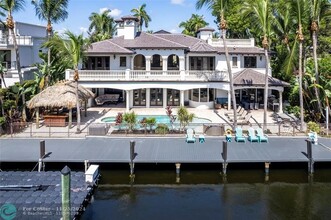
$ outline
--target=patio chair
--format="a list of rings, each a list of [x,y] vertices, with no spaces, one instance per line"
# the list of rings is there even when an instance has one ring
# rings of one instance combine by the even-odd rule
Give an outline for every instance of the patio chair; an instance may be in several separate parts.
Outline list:
[[[195,143],[196,141],[194,134],[194,133],[193,129],[189,128],[188,130],[187,128],[186,135],[186,143]]]
[[[246,125],[250,123],[249,121],[252,116],[252,115],[253,114],[249,113],[243,118],[241,118],[237,120],[237,124],[244,125]]]
[[[238,142],[244,142],[245,144],[246,140],[245,137],[244,137],[242,132],[242,128],[237,127],[235,130],[235,141]]]
[[[262,129],[261,128],[257,128],[256,130],[257,132],[257,136],[259,140],[259,142],[268,142],[268,138],[267,135],[264,134]]]
[[[251,142],[259,142],[259,138],[257,137],[255,133],[255,129],[251,127],[248,129],[248,140]]]
[[[242,114],[242,113],[244,110],[245,109],[241,107],[243,106],[240,106],[236,109],[237,113],[238,114]],[[229,111],[225,112],[225,115],[229,116],[233,116],[233,111]]]
[[[316,132],[312,132],[308,133],[308,136],[312,143],[316,145],[318,144],[318,136]]]

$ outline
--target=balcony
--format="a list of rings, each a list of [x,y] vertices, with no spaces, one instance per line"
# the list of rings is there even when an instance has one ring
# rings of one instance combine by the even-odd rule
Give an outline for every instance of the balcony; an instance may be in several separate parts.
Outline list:
[[[22,46],[33,46],[33,44],[32,37],[30,36],[16,36],[16,39],[17,45]],[[0,46],[3,45],[14,45],[13,38],[10,36],[6,37],[1,37],[0,40]]]
[[[228,81],[227,73],[223,71],[190,71],[168,70],[170,71],[154,70],[149,71],[141,70],[79,70],[79,80],[82,81],[196,81],[200,82],[215,81]],[[73,80],[74,72],[73,70],[66,70],[66,79]]]

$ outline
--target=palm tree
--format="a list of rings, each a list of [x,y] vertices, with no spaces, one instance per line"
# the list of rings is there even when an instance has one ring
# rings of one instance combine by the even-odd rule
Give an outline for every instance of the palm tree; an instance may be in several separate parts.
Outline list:
[[[196,36],[196,34],[199,29],[208,25],[208,24],[204,19],[202,14],[201,16],[197,14],[192,14],[191,18],[187,21],[183,22],[182,21],[179,25],[180,28],[184,28],[185,29],[181,32],[184,34],[192,36]]]
[[[307,1],[305,0],[293,0],[292,2],[291,0],[292,6],[292,11],[296,18],[298,24],[297,33],[297,40],[299,43],[299,69],[298,67],[299,73],[298,72],[299,78],[299,92],[300,112],[300,130],[303,131],[304,123],[303,97],[302,78],[303,73],[302,69],[303,65],[302,66],[303,54],[303,45],[304,39],[302,23],[303,19],[306,14],[307,10]]]
[[[5,82],[4,75],[7,71],[6,67],[3,65],[4,61],[4,57],[6,56],[6,53],[2,53],[1,55],[0,53],[0,74],[1,80],[5,88],[6,88],[6,84]]]
[[[224,13],[226,8],[226,4],[228,0],[198,0],[196,3],[196,8],[200,9],[204,5],[206,5],[211,9],[219,11],[220,17],[220,29],[222,33],[222,36],[225,53],[226,60],[229,77],[230,84],[230,88],[234,117],[234,122],[233,126],[236,127],[237,125],[237,117],[236,104],[235,93],[233,83],[233,79],[232,70],[230,65],[230,61],[229,54],[226,42],[226,38],[227,22],[224,17]]]
[[[146,4],[145,3],[143,4],[138,8],[135,8],[130,11],[135,14],[133,15],[136,16],[138,18],[139,22],[139,31],[142,31],[142,27],[144,23],[145,24],[145,28],[148,28],[148,23],[152,21],[151,17],[148,15],[145,9],[146,8]]]
[[[308,1],[309,5],[310,28],[313,45],[313,55],[315,71],[315,76],[316,84],[319,84],[319,77],[317,55],[317,34],[319,27],[320,20],[324,17],[330,17],[331,15],[330,10],[331,12],[331,6],[329,1],[327,0],[310,0]],[[318,89],[316,86],[314,88],[319,110],[322,116],[324,116]]]
[[[17,67],[16,67],[18,72],[20,84],[23,84],[23,76],[21,71],[20,60],[19,51],[16,39],[16,35],[14,32],[15,24],[12,16],[13,12],[21,10],[24,6],[25,0],[2,0],[0,3],[0,8],[1,8],[7,12],[7,15],[6,24],[9,30],[12,37],[15,51],[16,55],[16,63]],[[23,105],[22,114],[22,120],[26,122],[26,114],[25,107],[26,103],[25,99],[25,95],[23,93],[22,98]]]
[[[57,23],[63,21],[68,17],[68,13],[66,10],[69,0],[39,0],[41,1],[36,0],[32,0],[32,2],[31,2],[34,6],[35,7],[36,15],[39,19],[47,22],[47,29],[46,27],[48,40],[51,38],[53,29],[52,27],[52,23]],[[48,59],[47,63],[48,77],[44,78],[46,79],[46,87],[49,82],[48,76],[49,78],[50,76],[51,54],[51,50],[49,48],[48,53]]]
[[[268,51],[269,47],[269,41],[271,30],[272,17],[271,10],[271,5],[269,1],[270,0],[257,0],[250,4],[246,3],[245,2],[243,10],[246,15],[247,16],[251,16],[256,19],[252,20],[255,21],[255,26],[260,27],[258,28],[261,32],[262,37],[263,35],[262,46],[263,46],[266,59],[265,77],[264,98],[264,121],[263,126],[265,131],[267,128],[267,107],[269,76],[269,66],[270,68],[269,59],[269,55]]]
[[[56,35],[49,41],[45,43],[45,46],[55,50],[58,54],[72,64],[71,68],[75,69],[74,70],[74,79],[76,82],[76,86],[77,120],[77,133],[81,132],[80,131],[80,124],[81,120],[80,113],[80,106],[78,94],[78,82],[79,78],[78,67],[79,63],[81,63],[85,57],[85,53],[87,46],[86,42],[84,39],[83,34],[77,35],[69,31],[64,32],[65,38],[61,38],[60,36]]]
[[[114,26],[114,21],[112,17],[108,14],[112,11],[108,9],[101,13],[100,14],[93,12],[89,17],[90,22],[89,31],[91,42],[95,42],[108,39],[112,37],[115,29]]]

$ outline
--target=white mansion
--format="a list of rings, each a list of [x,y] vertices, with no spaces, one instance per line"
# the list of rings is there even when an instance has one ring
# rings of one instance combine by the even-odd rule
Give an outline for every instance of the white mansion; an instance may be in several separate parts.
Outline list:
[[[221,39],[212,39],[213,28],[203,28],[199,30],[197,38],[181,34],[173,34],[162,30],[151,34],[137,31],[137,18],[132,16],[126,16],[117,21],[117,36],[111,39],[93,43],[87,52],[88,58],[83,70],[79,70],[79,83],[84,86],[93,90],[97,95],[119,93],[122,99],[126,104],[126,110],[137,107],[160,107],[186,105],[198,108],[214,108],[215,101],[230,108],[229,76],[228,76],[223,44]],[[264,75],[266,63],[263,49],[256,47],[253,39],[227,39],[236,93],[236,98],[243,103],[254,103],[258,108],[263,102]],[[271,77],[270,70],[269,89],[279,91],[279,100],[281,104],[283,90],[286,83]],[[66,79],[73,79],[73,71],[69,69],[66,73]]]

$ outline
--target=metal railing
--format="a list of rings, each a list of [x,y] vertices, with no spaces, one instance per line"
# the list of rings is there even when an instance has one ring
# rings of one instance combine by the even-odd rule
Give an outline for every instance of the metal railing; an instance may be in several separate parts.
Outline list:
[[[77,132],[76,122],[69,126],[67,121],[63,127],[56,127],[58,124],[47,126],[42,123],[41,122],[38,128],[35,122],[19,122],[15,123],[11,123],[6,130],[3,130],[1,135],[6,137],[21,138],[70,138],[85,137],[89,135],[115,136],[144,136],[167,135],[179,135],[184,137],[186,133],[179,129],[179,125],[177,122],[173,125],[167,123],[167,129],[162,132],[154,132],[158,125],[154,125],[150,131],[149,126],[145,127],[137,123],[134,128],[134,132],[129,131],[127,125],[125,124],[118,126],[113,123],[82,123],[80,126],[80,132]],[[281,123],[271,123],[267,124],[267,130],[265,130],[265,134],[272,136],[297,136],[308,135],[305,133],[300,131],[299,126],[294,123],[283,122]],[[231,130],[234,135],[234,132],[229,124],[221,123],[190,123],[188,127],[194,129],[197,134],[208,134],[206,128],[215,127],[219,128],[217,136],[224,136],[227,130]],[[243,129],[243,134],[247,137],[249,127],[258,128],[260,124],[253,123],[249,123],[251,124],[237,125]],[[98,129],[99,133],[95,133]]]

